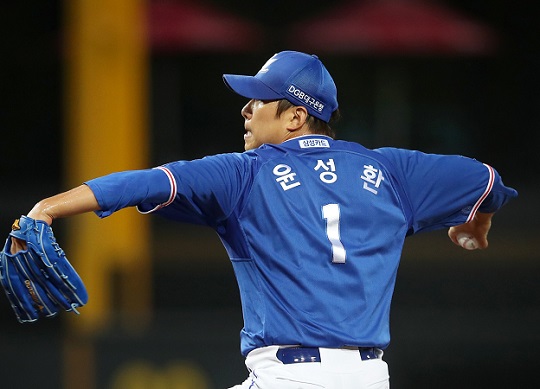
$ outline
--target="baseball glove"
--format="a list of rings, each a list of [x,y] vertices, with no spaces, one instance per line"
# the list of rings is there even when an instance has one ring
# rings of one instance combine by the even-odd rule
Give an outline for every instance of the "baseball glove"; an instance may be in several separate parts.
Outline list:
[[[23,216],[14,222],[4,248],[0,253],[0,281],[19,322],[31,322],[36,320],[40,317],[53,317],[61,310],[79,313],[76,308],[85,305],[88,299],[87,292],[83,282],[66,257],[64,252],[57,243],[51,227],[46,222]],[[26,242],[26,249],[11,255],[12,236]]]

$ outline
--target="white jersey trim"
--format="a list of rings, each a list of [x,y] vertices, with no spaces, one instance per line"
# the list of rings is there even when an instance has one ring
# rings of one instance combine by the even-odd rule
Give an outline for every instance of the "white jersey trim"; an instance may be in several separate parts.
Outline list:
[[[149,214],[167,206],[171,204],[174,200],[177,194],[177,183],[174,176],[171,171],[167,168],[161,166],[154,168],[161,170],[166,174],[169,181],[171,190],[169,197],[166,202],[158,205],[152,209],[148,211],[142,211],[137,207],[138,212],[142,214]]]
[[[467,219],[467,223],[473,220],[473,219],[476,214],[476,213],[483,202],[490,193],[493,187],[494,183],[495,175],[494,170],[490,165],[484,164],[484,166],[488,169],[489,175],[489,179],[485,190],[481,197],[478,200],[473,207]]]

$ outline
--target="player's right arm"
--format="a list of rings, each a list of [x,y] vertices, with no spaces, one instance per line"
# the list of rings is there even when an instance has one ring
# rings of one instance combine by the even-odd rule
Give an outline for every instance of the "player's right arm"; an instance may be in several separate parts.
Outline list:
[[[470,222],[455,226],[449,228],[448,233],[449,238],[451,239],[453,243],[468,250],[480,249],[484,249],[488,247],[488,233],[491,227],[491,221],[494,213],[487,213],[477,212],[474,217]],[[463,241],[460,239],[466,239]]]
[[[407,196],[413,213],[412,224],[412,229],[414,233],[449,227],[457,227],[450,232],[450,237],[459,240],[457,236],[458,232],[473,233],[479,240],[480,246],[488,246],[485,237],[491,225],[491,215],[500,209],[504,204],[517,195],[515,190],[504,185],[498,172],[490,166],[473,159],[457,155],[447,155],[427,154],[415,151],[391,148],[377,149],[393,163],[395,173]]]

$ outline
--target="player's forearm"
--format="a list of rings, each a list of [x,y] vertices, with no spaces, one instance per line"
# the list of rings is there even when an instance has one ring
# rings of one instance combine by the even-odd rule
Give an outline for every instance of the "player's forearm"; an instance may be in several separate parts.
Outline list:
[[[491,213],[477,212],[474,219],[476,220],[478,224],[486,226],[491,225],[491,221],[495,213],[493,212]]]
[[[27,216],[38,220],[42,220],[50,225],[56,219],[94,211],[101,209],[91,189],[85,184],[70,190],[42,200],[34,206]]]

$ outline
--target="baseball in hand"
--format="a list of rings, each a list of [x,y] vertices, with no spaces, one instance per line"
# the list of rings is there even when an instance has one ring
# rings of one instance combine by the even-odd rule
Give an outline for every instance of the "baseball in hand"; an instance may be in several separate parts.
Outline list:
[[[467,250],[473,250],[478,248],[478,245],[475,239],[470,235],[466,233],[461,233],[457,235],[457,240],[461,247],[462,247]]]

